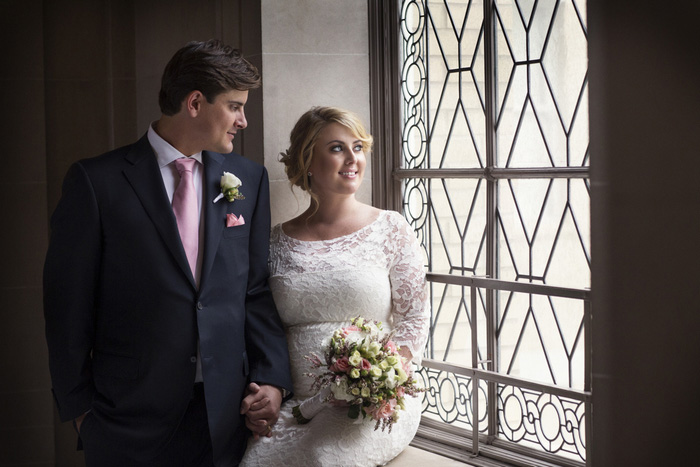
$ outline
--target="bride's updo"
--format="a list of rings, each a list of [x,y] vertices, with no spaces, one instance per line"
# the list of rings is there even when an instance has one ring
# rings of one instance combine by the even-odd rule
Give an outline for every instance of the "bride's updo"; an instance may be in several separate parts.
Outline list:
[[[308,174],[312,161],[314,148],[321,130],[330,123],[337,123],[349,129],[353,136],[362,142],[364,154],[368,155],[372,146],[372,138],[359,118],[354,113],[335,107],[313,107],[299,118],[290,135],[290,147],[284,152],[280,153],[280,162],[285,163],[285,172],[291,184],[300,188],[310,194],[313,203],[318,207],[318,201],[313,191],[311,179]]]

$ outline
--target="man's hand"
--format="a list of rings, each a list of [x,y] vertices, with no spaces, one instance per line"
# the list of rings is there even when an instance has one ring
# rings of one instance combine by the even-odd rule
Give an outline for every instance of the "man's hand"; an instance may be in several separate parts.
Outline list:
[[[254,438],[257,440],[261,436],[271,437],[272,433],[272,427],[278,420],[282,398],[282,394],[280,389],[274,386],[268,385],[259,385],[255,383],[250,383],[246,390],[246,395],[241,404],[241,414],[246,415],[246,425],[253,433]]]
[[[85,412],[74,420],[74,425],[76,430],[80,435],[80,430],[82,423],[88,412]]]

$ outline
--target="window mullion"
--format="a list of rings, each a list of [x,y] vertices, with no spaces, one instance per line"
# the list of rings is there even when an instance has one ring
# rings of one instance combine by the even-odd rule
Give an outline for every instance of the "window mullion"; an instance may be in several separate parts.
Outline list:
[[[485,0],[483,21],[484,33],[484,55],[485,107],[486,163],[488,169],[496,166],[496,116],[496,61],[494,0]],[[497,186],[498,180],[488,176],[486,180],[487,193],[486,206],[487,212],[486,230],[486,276],[493,278],[498,278],[497,238]],[[498,372],[497,331],[497,292],[491,289],[483,291],[486,295],[486,326],[488,370]],[[490,382],[488,386],[488,436],[490,440],[496,438],[498,431],[498,399],[496,383]]]

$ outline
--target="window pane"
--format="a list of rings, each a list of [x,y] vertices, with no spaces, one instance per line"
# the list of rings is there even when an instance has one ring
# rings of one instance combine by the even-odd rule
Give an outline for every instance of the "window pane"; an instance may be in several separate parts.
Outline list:
[[[588,118],[587,95],[587,45],[585,17],[577,2],[569,1],[544,0],[533,2],[499,0],[495,2],[496,11],[496,83],[498,99],[497,149],[497,165],[503,167],[559,167],[587,165],[587,123]]]
[[[515,179],[499,181],[498,187],[499,279],[534,282],[567,287],[587,287],[590,283],[589,212],[589,199],[587,187],[582,180],[550,179]]]

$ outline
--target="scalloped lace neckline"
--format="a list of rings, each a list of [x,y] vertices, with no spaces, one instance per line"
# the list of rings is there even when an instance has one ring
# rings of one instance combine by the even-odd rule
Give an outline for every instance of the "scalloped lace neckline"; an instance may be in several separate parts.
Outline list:
[[[336,237],[330,239],[320,240],[301,240],[290,236],[286,234],[283,227],[283,223],[279,223],[279,229],[281,236],[285,238],[290,241],[302,244],[304,243],[311,244],[316,243],[318,244],[328,242],[333,242],[353,236],[358,234],[371,227],[375,224],[379,222],[382,217],[386,215],[387,211],[381,210],[378,216],[374,220],[362,227],[352,232]]]

